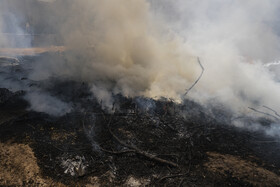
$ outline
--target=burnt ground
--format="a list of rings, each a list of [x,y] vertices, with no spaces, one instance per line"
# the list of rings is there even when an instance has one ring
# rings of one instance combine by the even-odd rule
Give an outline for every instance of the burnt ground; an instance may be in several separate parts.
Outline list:
[[[12,92],[4,88],[0,88],[0,185],[5,186],[280,186],[280,160],[279,141],[275,138],[269,137],[258,131],[253,132],[231,126],[232,115],[221,106],[206,108],[190,100],[177,104],[167,99],[154,100],[146,98],[127,98],[120,95],[113,95],[115,102],[111,111],[103,109],[95,97],[91,95],[88,86],[84,83],[79,83],[68,81],[54,81],[56,84],[48,85],[47,89],[51,94],[70,103],[74,106],[72,112],[60,117],[55,117],[29,110],[29,104],[23,98],[26,93],[24,91]],[[259,123],[264,126],[270,126],[271,119],[259,118]]]

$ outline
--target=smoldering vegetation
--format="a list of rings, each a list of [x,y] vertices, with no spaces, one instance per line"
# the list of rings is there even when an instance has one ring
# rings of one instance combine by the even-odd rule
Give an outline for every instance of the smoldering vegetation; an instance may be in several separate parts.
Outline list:
[[[144,97],[129,98],[121,95],[113,95],[114,101],[113,107],[109,109],[102,106],[102,102],[92,95],[90,88],[87,84],[63,81],[48,87],[48,93],[67,103],[72,103],[72,110],[65,115],[56,117],[42,113],[25,110],[31,105],[24,100],[25,92],[17,92],[13,93],[6,89],[0,89],[0,100],[1,122],[0,139],[4,144],[11,141],[15,144],[20,143],[27,143],[31,146],[41,171],[40,177],[44,179],[51,179],[57,183],[68,185],[81,185],[98,184],[104,186],[121,186],[130,183],[132,179],[141,185],[169,186],[180,185],[248,185],[265,183],[272,186],[278,183],[279,151],[278,134],[266,135],[264,130],[275,129],[274,120],[257,114],[253,117],[238,118],[221,106],[207,108],[189,99],[180,104],[164,98],[156,100]],[[241,171],[227,164],[222,166],[226,173],[216,173],[204,167],[205,164],[210,164],[211,168],[219,167],[211,164],[208,159],[216,152],[228,158],[234,157],[238,163],[243,162],[250,164]],[[243,120],[241,125],[257,123],[259,130],[255,126],[237,127],[239,120]],[[39,181],[26,179],[22,182],[29,185],[34,185]],[[12,184],[12,180],[6,179],[0,183],[4,185]],[[3,164],[4,171],[9,170],[9,164]],[[249,173],[257,169],[258,172],[253,172],[254,176]],[[248,127],[255,127],[254,131]]]
[[[260,1],[243,3],[239,2],[224,2],[216,1],[212,2],[174,1],[136,1],[130,2],[123,0],[116,2],[106,1],[102,2],[85,0],[79,1],[37,1],[33,0],[21,1],[8,1],[2,0],[0,25],[1,31],[1,47],[30,47],[34,41],[33,35],[55,35],[55,44],[66,46],[66,51],[58,54],[47,53],[31,57],[9,57],[5,56],[1,57],[1,87],[14,91],[23,90],[30,109],[56,116],[60,116],[75,110],[86,110],[75,102],[76,97],[85,94],[90,98],[96,98],[102,109],[112,113],[118,106],[115,96],[119,94],[129,98],[134,98],[139,107],[143,107],[149,110],[155,107],[153,103],[147,104],[142,98],[160,100],[164,98],[182,104],[186,98],[199,103],[205,108],[210,108],[209,113],[220,107],[231,115],[219,117],[215,114],[216,118],[230,124],[254,131],[261,131],[278,138],[278,117],[272,116],[278,109],[278,100],[279,85],[276,78],[278,70],[269,67],[279,65],[272,60],[278,59],[278,21],[277,12],[279,3],[272,1],[264,3]],[[185,91],[190,87],[199,75],[201,70],[197,61],[198,55],[205,69],[203,76],[188,95],[184,96]],[[258,123],[258,115],[272,119],[271,127],[264,127]],[[271,107],[270,115],[260,112],[263,105]],[[19,43],[9,39],[9,35],[14,36],[23,36]],[[71,95],[72,89],[70,85],[80,87],[76,94]],[[40,45],[48,45],[46,38]],[[239,28],[243,28],[238,33],[233,30]],[[260,12],[259,16],[254,14],[255,10]],[[118,6],[112,5],[118,2]],[[215,6],[219,11],[214,10]],[[184,112],[180,113],[185,116]]]
[[[13,58],[9,59],[5,59],[6,63],[3,62],[1,69],[1,79],[2,77],[1,87],[6,88],[14,92],[23,92],[23,98],[29,102],[29,110],[46,113],[52,116],[62,116],[68,113],[80,111],[86,113],[90,113],[95,106],[105,113],[115,113],[120,107],[120,103],[119,96],[126,97],[119,94],[108,93],[105,87],[98,87],[86,82],[79,82],[63,77],[51,77],[38,81],[36,81],[29,79],[29,72],[32,72],[32,68],[42,61],[47,59],[51,60],[59,58],[63,54],[54,54],[46,53],[36,57],[22,57],[16,64]],[[121,113],[129,113],[136,110],[140,112],[153,114],[157,108],[156,103],[157,101],[170,102],[176,105],[181,105],[185,107],[189,110],[193,110],[194,113],[190,113],[183,108],[177,111],[174,108],[173,114],[178,113],[185,118],[191,118],[195,112],[197,116],[202,111],[203,111],[220,122],[220,123],[232,125],[246,130],[250,130],[256,132],[263,132],[270,136],[278,138],[279,136],[279,131],[278,124],[280,119],[278,114],[274,109],[263,106],[260,110],[248,107],[246,113],[241,114],[233,110],[222,104],[217,104],[216,100],[209,100],[207,104],[193,109],[186,104],[190,99],[185,100],[179,104],[174,100],[162,97],[155,100],[144,96],[139,96],[126,98],[133,100],[133,106],[135,107]],[[263,123],[263,119],[267,119],[266,123]],[[103,81],[98,82],[102,86]],[[89,102],[94,99],[94,102]],[[97,104],[100,108],[96,106]]]
[[[261,185],[264,180],[270,185],[278,184],[279,166],[278,156],[280,130],[279,126],[280,116],[278,71],[279,51],[279,4],[276,0],[262,1],[213,1],[125,0],[27,0],[23,1],[9,0],[0,0],[0,49],[18,48],[32,50],[41,47],[54,45],[64,48],[59,52],[47,51],[36,55],[0,54],[0,109],[2,113],[0,127],[1,142],[28,143],[33,149],[43,176],[48,177],[67,185],[81,184],[120,185],[130,185],[134,183],[145,185],[220,185]],[[206,169],[209,159],[213,152],[221,154],[234,156],[234,161],[239,160],[250,162],[248,172],[258,167],[257,171],[263,171],[255,175],[265,177],[255,181],[254,176],[246,175],[237,168],[229,168],[217,173]],[[24,181],[33,185],[35,181]],[[272,171],[274,178],[268,177]]]
[[[277,78],[278,68],[267,68],[267,64],[279,59],[278,13],[279,3],[273,0],[266,2],[260,1],[236,2],[216,0],[212,2],[176,1],[145,1],[139,0],[131,2],[124,0],[99,2],[86,0],[78,1],[69,0],[41,1],[32,0],[22,1],[6,1],[2,0],[1,28],[3,32],[18,33],[31,33],[45,35],[53,35],[53,43],[66,46],[67,50],[62,56],[42,59],[33,66],[28,78],[35,81],[46,80],[53,77],[91,84],[93,93],[106,98],[107,105],[112,105],[113,100],[108,97],[113,93],[130,97],[141,96],[154,98],[167,97],[182,103],[186,89],[196,80],[201,70],[197,62],[198,56],[206,70],[199,83],[188,96],[192,99],[205,105],[211,100],[222,103],[235,112],[246,113],[247,107],[258,108],[265,104],[278,111],[279,103],[279,87]],[[25,46],[30,46],[33,40],[31,36],[30,42],[25,42]],[[7,40],[7,36],[3,35],[0,40]],[[47,45],[48,39],[40,43]],[[254,12],[260,12],[257,16]],[[8,46],[6,42],[1,43]]]

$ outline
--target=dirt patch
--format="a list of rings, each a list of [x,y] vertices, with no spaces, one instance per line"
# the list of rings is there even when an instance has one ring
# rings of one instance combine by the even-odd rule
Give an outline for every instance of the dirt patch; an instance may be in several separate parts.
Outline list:
[[[47,52],[61,52],[65,51],[65,47],[63,46],[52,46],[48,47],[44,47],[38,48],[40,47],[34,48],[0,48],[0,54],[5,55],[17,56],[20,55],[36,55]]]
[[[40,170],[33,152],[31,148],[27,145],[21,144],[6,144],[0,143],[0,161],[1,159],[0,166],[1,170],[0,171],[0,185],[7,186],[15,185],[16,186],[34,185],[35,186],[47,186],[51,185],[60,186],[65,186],[60,183],[55,183],[48,179],[44,179],[40,177]]]
[[[261,186],[266,183],[266,186],[278,186],[280,183],[280,177],[274,173],[265,169],[250,161],[244,160],[239,157],[230,155],[225,155],[217,153],[210,152],[206,154],[210,155],[209,156],[209,161],[205,165],[209,171],[210,171],[221,176],[221,177],[225,177],[229,175],[238,179],[239,180],[249,183],[255,186]]]

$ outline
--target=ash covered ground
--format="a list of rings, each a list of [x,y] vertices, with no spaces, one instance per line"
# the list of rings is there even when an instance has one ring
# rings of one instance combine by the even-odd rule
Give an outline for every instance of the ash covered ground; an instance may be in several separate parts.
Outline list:
[[[49,81],[32,81],[27,78],[31,65],[42,58],[52,59],[53,56],[62,54],[45,53],[37,56],[25,56],[18,59],[1,58],[1,69],[2,87],[0,93],[0,185],[5,186],[278,186],[280,182],[279,139],[271,133],[262,129],[272,129],[278,118],[273,114],[269,115],[253,111],[254,117],[246,116],[236,116],[221,105],[204,106],[187,99],[179,104],[169,99],[163,98],[156,100],[144,97],[128,98],[121,95],[113,95],[114,102],[111,108],[104,107],[101,101],[93,95],[87,83],[58,79],[53,79]],[[42,110],[46,108],[53,111],[52,115],[42,112],[34,112],[30,103],[27,94],[42,91],[62,103],[69,103],[70,109],[64,109],[65,114],[60,114],[59,103],[54,107],[46,106]],[[233,124],[241,118],[243,123],[250,125],[258,123],[258,128],[240,128]],[[13,87],[9,87],[9,83],[13,83]]]

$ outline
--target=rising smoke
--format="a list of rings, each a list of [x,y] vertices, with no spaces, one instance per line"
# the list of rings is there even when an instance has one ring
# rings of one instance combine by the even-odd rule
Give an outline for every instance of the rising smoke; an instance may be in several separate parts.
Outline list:
[[[180,49],[183,45],[182,38],[167,32],[166,28],[162,27],[153,20],[151,10],[148,2],[140,0],[132,1],[123,0],[113,1],[92,1],[84,0],[80,1],[63,1],[62,5],[66,7],[65,12],[60,11],[54,14],[66,21],[62,24],[55,26],[59,31],[62,38],[65,44],[71,52],[66,55],[66,60],[55,62],[51,64],[42,64],[31,77],[41,79],[40,73],[42,70],[49,73],[50,76],[61,76],[76,80],[88,82],[94,84],[94,88],[99,87],[103,90],[105,88],[110,93],[121,93],[126,96],[137,96],[142,95],[150,97],[162,96],[166,97],[179,98],[186,88],[195,78],[195,76],[200,70],[195,61],[195,57],[189,54],[188,50]]]
[[[179,102],[184,98],[184,92],[196,79],[199,75],[201,70],[196,60],[199,57],[206,71],[197,86],[186,96],[205,104],[213,100],[224,104],[236,112],[246,113],[249,107],[256,107],[266,105],[280,112],[280,87],[277,81],[278,71],[266,68],[264,64],[280,60],[279,15],[280,2],[276,0],[250,0],[246,1],[220,0],[177,0],[173,1],[169,0],[75,0],[35,1],[29,0],[27,4],[32,12],[28,15],[31,20],[57,34],[67,49],[63,56],[56,59],[40,61],[33,67],[34,71],[29,75],[29,79],[36,81],[43,80],[53,77],[59,77],[77,81],[86,82],[92,85],[92,92],[105,101],[108,105],[112,104],[111,93],[120,93],[126,96],[143,96],[155,98],[163,97],[172,98]],[[32,7],[39,4],[46,11],[34,11]],[[0,35],[1,47],[5,42],[5,36]],[[23,1],[12,1],[16,4]],[[3,24],[0,18],[0,28]],[[40,22],[39,16],[44,21]]]
[[[24,35],[26,34],[25,29],[26,29],[25,20],[28,16],[24,11],[24,7],[26,7],[25,2],[29,2],[30,0],[28,1],[2,0],[0,2],[0,47],[3,48],[26,47],[30,47],[31,43],[31,37]]]

